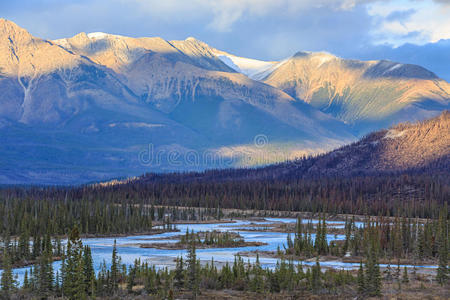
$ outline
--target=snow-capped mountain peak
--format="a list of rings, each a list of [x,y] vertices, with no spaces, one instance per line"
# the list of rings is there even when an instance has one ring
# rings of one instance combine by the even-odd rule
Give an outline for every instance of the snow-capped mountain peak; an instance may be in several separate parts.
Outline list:
[[[95,32],[91,33],[88,33],[87,36],[91,39],[102,39],[108,37],[113,35],[111,35],[106,33],[100,32]]]
[[[284,61],[279,62],[275,61],[266,61],[248,58],[236,56],[225,52],[214,49],[213,53],[224,63],[236,71],[245,75],[252,79],[257,80],[261,80],[269,74],[278,68]]]

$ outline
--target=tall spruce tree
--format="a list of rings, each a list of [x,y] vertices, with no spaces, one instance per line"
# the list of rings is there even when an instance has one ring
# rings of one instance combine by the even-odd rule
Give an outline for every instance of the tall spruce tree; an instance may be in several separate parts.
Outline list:
[[[361,261],[357,276],[358,292],[360,295],[364,295],[366,291],[366,283],[362,261]]]
[[[3,273],[2,273],[0,282],[1,284],[2,297],[6,299],[9,299],[11,295],[16,289],[17,285],[16,286],[16,281],[13,274],[10,255],[6,249],[4,249],[3,254],[2,260],[3,268]]]
[[[54,276],[52,263],[53,263],[52,247],[48,245],[50,238],[48,237],[49,241],[46,241],[46,247],[44,251],[39,260],[39,266],[38,287],[38,291],[40,296],[46,298],[52,294],[54,285]]]
[[[116,239],[114,242],[112,253],[111,268],[110,284],[110,288],[112,293],[116,293],[118,289],[119,279],[119,259],[117,251]]]
[[[91,248],[87,245],[84,247],[83,256],[83,270],[85,278],[85,285],[87,294],[93,296],[95,292],[95,275],[93,265],[93,261],[91,252]]]
[[[312,267],[311,274],[311,288],[314,292],[318,291],[321,287],[322,286],[321,277],[321,270],[319,260],[317,256],[315,266]]]
[[[83,262],[82,258],[83,252],[83,248],[78,227],[75,227],[70,233],[67,245],[67,251],[65,257],[64,268],[60,271],[62,271],[62,279],[63,281],[62,286],[64,295],[70,299],[86,299],[86,292],[84,275],[83,268]]]
[[[176,266],[175,273],[174,277],[176,286],[178,287],[182,287],[184,284],[184,276],[185,278],[184,271],[184,265],[183,258],[181,257],[177,257],[176,262]]]
[[[188,273],[188,287],[189,289],[192,293],[193,298],[196,299],[197,297],[199,287],[198,276],[197,264],[195,238],[195,236],[192,232],[191,237],[192,237],[190,241],[187,255]]]
[[[366,288],[368,295],[373,296],[381,296],[381,288],[382,286],[380,269],[378,259],[378,255],[377,250],[376,243],[372,238],[371,245],[369,251],[369,256],[366,263]]]

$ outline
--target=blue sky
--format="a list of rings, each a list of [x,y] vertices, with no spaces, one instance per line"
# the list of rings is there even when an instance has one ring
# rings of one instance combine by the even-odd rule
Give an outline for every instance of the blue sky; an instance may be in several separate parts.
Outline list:
[[[450,82],[450,0],[179,0],[24,0],[10,1],[0,0],[0,16],[15,22],[37,36],[48,39],[72,36],[80,32],[94,32],[98,31],[133,36],[158,36],[168,39],[183,39],[192,36],[220,49],[242,56],[268,60],[275,60],[287,57],[300,50],[325,51],[347,58],[368,59],[389,59],[406,63],[416,63],[424,66]]]

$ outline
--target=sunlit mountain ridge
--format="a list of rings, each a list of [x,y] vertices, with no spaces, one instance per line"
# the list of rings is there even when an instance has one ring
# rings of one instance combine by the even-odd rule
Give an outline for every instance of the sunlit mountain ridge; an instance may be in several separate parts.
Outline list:
[[[299,53],[280,62],[265,62],[239,57],[214,48],[194,38],[178,41],[167,41],[161,38],[134,38],[103,33],[81,33],[71,38],[48,41],[33,36],[12,22],[0,18],[0,132],[4,141],[0,146],[3,168],[0,183],[77,183],[137,175],[149,171],[159,172],[242,166],[257,166],[324,152],[351,142],[368,131],[407,120],[420,120],[437,114],[449,106],[449,84],[419,66],[404,67],[390,62],[363,62],[343,60],[326,53]],[[161,155],[157,162],[140,157],[149,149]],[[186,155],[192,153],[200,158],[212,152],[214,159],[201,159],[186,163]],[[168,158],[173,151],[181,159],[172,163]]]

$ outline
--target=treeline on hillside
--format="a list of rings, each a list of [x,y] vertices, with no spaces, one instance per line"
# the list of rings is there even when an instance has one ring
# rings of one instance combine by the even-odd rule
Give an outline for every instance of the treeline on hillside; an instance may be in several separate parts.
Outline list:
[[[415,217],[432,217],[437,218],[440,207],[450,199],[450,180],[448,175],[411,174],[393,175],[382,174],[378,175],[346,178],[338,177],[326,177],[314,179],[276,179],[214,180],[215,176],[213,171],[208,171],[199,179],[197,174],[188,174],[184,177],[178,174],[162,176],[158,175],[147,177],[140,181],[106,187],[95,187],[89,191],[94,197],[120,200],[127,199],[136,203],[141,203],[174,206],[213,207],[247,209],[302,211],[336,213],[360,214]],[[238,171],[240,177],[245,170],[235,171],[229,170],[230,174]],[[178,178],[190,178],[192,180],[182,179]],[[253,170],[247,170],[251,174]]]
[[[91,186],[68,188],[33,188],[17,187],[0,190],[0,229],[8,231],[10,235],[18,235],[21,228],[38,228],[40,235],[51,234],[64,234],[77,223],[82,233],[102,234],[142,232],[151,229],[152,221],[161,220],[164,213],[154,206],[176,206],[208,208],[204,212],[214,216],[219,208],[297,211],[322,212],[330,214],[347,214],[437,218],[441,207],[450,200],[450,177],[442,175],[410,174],[388,176],[384,175],[343,178],[299,179],[283,180],[202,180],[179,181],[172,179],[181,175],[164,175],[155,175],[155,179],[108,186]],[[195,212],[184,211],[182,212],[170,212],[173,218],[196,220]]]

